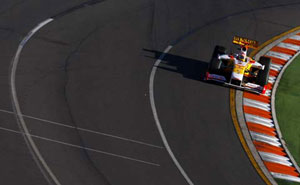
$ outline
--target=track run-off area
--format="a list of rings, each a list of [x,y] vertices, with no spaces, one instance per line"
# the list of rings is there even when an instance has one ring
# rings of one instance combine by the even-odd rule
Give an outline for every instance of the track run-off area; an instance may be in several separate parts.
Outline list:
[[[123,1],[119,0],[91,1],[76,0],[72,1],[50,0],[41,1],[5,0],[0,7],[1,86],[0,97],[0,145],[1,181],[5,184],[45,185],[49,184],[62,185],[110,184],[115,185],[127,184],[138,185],[228,184],[232,185],[265,184],[246,154],[235,131],[230,111],[230,89],[201,81],[206,69],[215,45],[223,45],[233,52],[236,48],[231,43],[233,36],[238,35],[257,40],[261,43],[283,32],[299,25],[300,1],[229,1],[139,0]]]

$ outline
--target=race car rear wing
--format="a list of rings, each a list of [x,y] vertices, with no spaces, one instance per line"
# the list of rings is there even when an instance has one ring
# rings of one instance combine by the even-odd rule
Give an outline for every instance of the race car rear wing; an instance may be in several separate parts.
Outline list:
[[[234,36],[233,41],[234,44],[238,44],[239,45],[244,46],[255,49],[258,47],[258,41],[252,40],[245,38],[237,36]]]

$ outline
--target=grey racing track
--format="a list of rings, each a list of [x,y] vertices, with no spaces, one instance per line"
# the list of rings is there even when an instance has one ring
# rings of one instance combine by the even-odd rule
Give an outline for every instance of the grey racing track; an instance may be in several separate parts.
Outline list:
[[[159,119],[173,153],[193,184],[223,185],[259,185],[264,183],[251,164],[239,141],[234,129],[230,114],[229,103],[229,89],[213,84],[203,83],[202,78],[215,45],[224,45],[230,50],[235,50],[230,41],[235,34],[263,42],[283,32],[299,25],[300,1],[292,0],[281,1],[235,0],[108,0],[104,1],[62,0],[2,0],[0,6],[0,146],[0,174],[1,184],[10,185],[40,185],[55,184],[46,180],[28,148],[13,112],[9,80],[11,62],[22,39],[39,23],[51,17],[53,21],[42,28],[28,41],[21,54],[16,74],[16,89],[21,110],[30,134],[50,169],[62,185],[184,185],[188,184],[174,163],[166,149],[156,126],[149,99],[149,78],[153,65],[168,45],[174,45],[169,53],[165,55],[155,74],[154,87],[154,98]]]

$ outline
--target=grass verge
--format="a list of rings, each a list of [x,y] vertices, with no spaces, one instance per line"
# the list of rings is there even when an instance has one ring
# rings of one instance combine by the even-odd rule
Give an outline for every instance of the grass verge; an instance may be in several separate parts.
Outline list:
[[[279,126],[282,133],[283,138],[289,150],[299,166],[300,164],[300,56],[298,56],[288,67],[285,71],[280,81],[279,85],[277,89],[275,102],[276,110],[276,114]],[[276,180],[279,185],[299,185],[300,183],[294,183],[280,180]]]

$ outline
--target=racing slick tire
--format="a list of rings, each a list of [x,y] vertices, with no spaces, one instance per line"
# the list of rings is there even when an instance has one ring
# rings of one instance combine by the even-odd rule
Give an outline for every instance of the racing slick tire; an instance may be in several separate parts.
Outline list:
[[[219,55],[226,54],[226,48],[222,46],[216,45],[214,49],[214,51],[212,57],[213,58],[217,58],[218,57],[218,53]]]
[[[218,59],[218,55],[221,55],[226,53],[226,48],[222,46],[220,46],[216,45],[214,50],[211,60],[209,64],[209,72],[212,73],[218,73],[219,69],[220,70],[222,63],[222,61]]]
[[[267,85],[269,77],[270,68],[271,62],[271,58],[265,57],[260,57],[259,61],[258,62],[265,66],[264,69],[265,70],[259,70],[256,80],[256,83],[261,86],[263,86]]]
[[[222,63],[222,61],[217,58],[212,58],[209,65],[209,72],[212,73],[218,73],[221,67]]]

